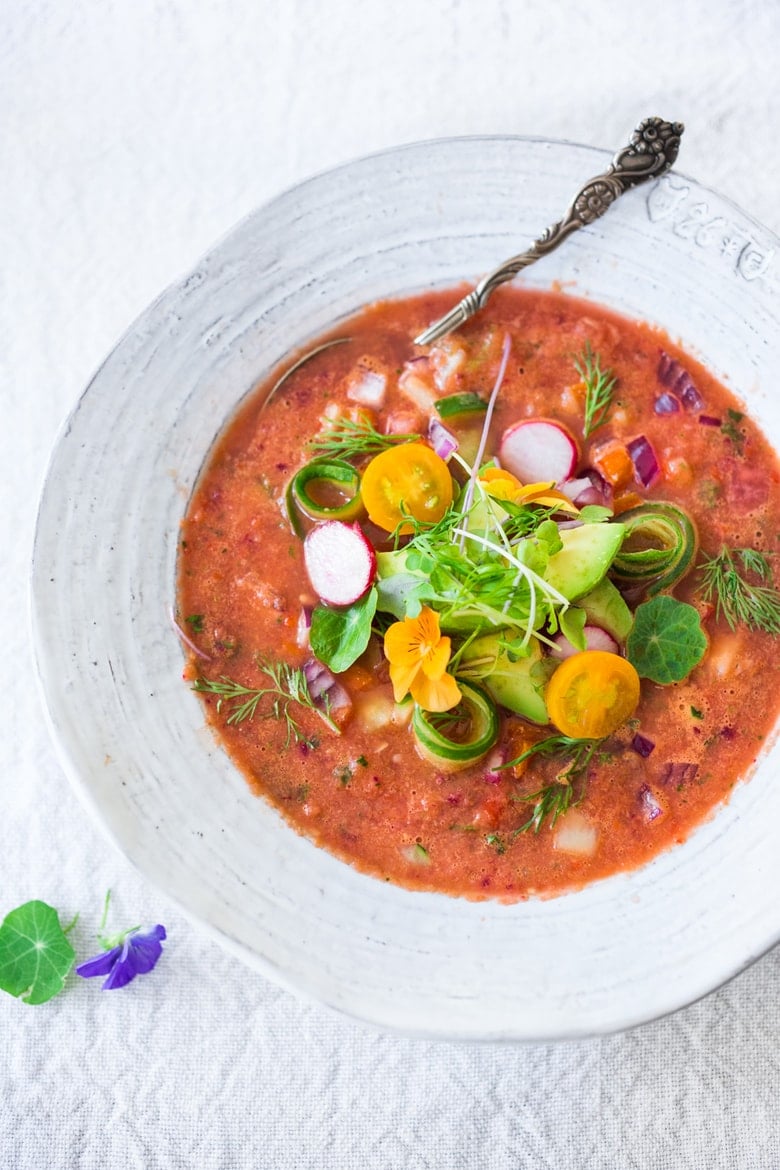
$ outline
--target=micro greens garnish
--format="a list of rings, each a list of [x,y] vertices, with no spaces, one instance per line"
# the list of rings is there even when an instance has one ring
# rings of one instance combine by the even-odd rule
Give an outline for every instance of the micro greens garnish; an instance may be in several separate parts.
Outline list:
[[[575,359],[574,365],[585,386],[584,422],[583,434],[586,439],[597,429],[605,423],[611,406],[616,380],[612,371],[608,369],[602,371],[599,355],[594,353],[588,340],[579,358]]]
[[[289,709],[292,702],[315,712],[338,735],[341,731],[330,715],[330,708],[327,696],[323,696],[323,707],[310,694],[304,670],[283,662],[279,663],[262,660],[257,663],[272,685],[259,688],[248,688],[224,675],[217,680],[198,678],[192,688],[199,692],[218,696],[217,711],[221,711],[223,703],[231,703],[227,723],[233,725],[255,717],[283,719],[287,730],[286,748],[294,738],[295,742],[309,743],[308,739]],[[268,696],[272,696],[270,710],[258,713],[258,705]]]
[[[772,634],[780,634],[780,594],[773,584],[773,574],[767,559],[758,551],[750,548],[730,549],[724,545],[717,556],[705,559],[699,570],[702,578],[701,593],[703,601],[716,605],[716,616],[724,619],[732,631],[739,624]],[[752,573],[765,584],[750,584],[745,577],[744,573]]]
[[[364,455],[376,453],[398,445],[418,440],[419,434],[384,434],[378,431],[368,419],[362,418],[355,420],[340,418],[334,421],[326,420],[327,426],[318,436],[308,442],[307,447],[323,456],[344,459],[358,458]]]
[[[463,514],[469,514],[474,496],[475,485],[484,454],[496,400],[504,378],[511,348],[511,334],[505,333],[499,369],[494,385],[489,398],[484,419],[477,451],[463,497]],[[461,535],[460,546],[462,552],[464,545],[464,537]]]

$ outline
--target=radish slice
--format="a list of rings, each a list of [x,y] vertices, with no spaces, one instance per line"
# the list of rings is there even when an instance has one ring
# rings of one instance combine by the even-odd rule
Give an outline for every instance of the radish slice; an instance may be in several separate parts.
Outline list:
[[[619,645],[609,633],[600,627],[590,625],[586,625],[583,630],[587,650],[599,650],[617,654],[619,650]],[[579,652],[563,634],[559,634],[553,639],[555,646],[550,652],[551,657],[562,659],[570,657]]]
[[[578,461],[577,445],[572,435],[560,425],[551,421],[534,419],[517,423],[505,431],[498,449],[501,466],[511,472],[523,483],[533,483],[553,481],[559,483],[570,478]]]
[[[322,601],[332,605],[341,606],[352,604],[364,595],[374,580],[376,569],[376,556],[372,546],[357,523],[349,524],[339,521],[327,521],[310,530],[304,542],[304,558],[307,571],[313,588]]]

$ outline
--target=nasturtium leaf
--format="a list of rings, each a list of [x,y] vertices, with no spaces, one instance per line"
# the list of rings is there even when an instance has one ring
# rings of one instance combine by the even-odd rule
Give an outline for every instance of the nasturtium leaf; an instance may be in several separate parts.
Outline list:
[[[56,910],[40,900],[33,900],[9,912],[0,927],[0,989],[30,1004],[44,1003],[61,991],[75,960],[75,953],[60,924]]]
[[[313,611],[309,638],[312,651],[318,660],[337,673],[346,670],[366,650],[371,632],[371,625],[377,606],[378,597],[376,588],[372,587],[364,596],[348,607],[334,608],[318,605]]]
[[[703,658],[707,647],[707,637],[702,629],[698,612],[693,606],[666,595],[660,595],[637,607],[633,627],[626,643],[626,655],[640,676],[661,684],[667,684],[683,680]]]

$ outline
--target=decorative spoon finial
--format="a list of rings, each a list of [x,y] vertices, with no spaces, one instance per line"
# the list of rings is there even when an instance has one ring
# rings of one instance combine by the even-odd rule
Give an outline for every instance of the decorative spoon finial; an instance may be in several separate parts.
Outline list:
[[[520,271],[553,250],[571,233],[602,216],[615,200],[627,190],[651,178],[659,177],[673,165],[677,157],[684,126],[681,122],[669,122],[657,117],[648,117],[638,124],[626,146],[617,151],[606,171],[587,182],[573,199],[561,220],[549,226],[528,250],[510,259],[485,277],[448,313],[415,338],[416,344],[425,345],[433,342],[461,325],[483,307],[491,293],[497,286],[510,280]]]

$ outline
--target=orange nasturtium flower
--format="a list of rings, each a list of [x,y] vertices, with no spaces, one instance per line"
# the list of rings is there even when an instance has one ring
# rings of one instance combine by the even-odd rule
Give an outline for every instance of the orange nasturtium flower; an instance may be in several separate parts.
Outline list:
[[[509,471],[495,467],[486,469],[479,474],[479,481],[491,497],[499,501],[504,500],[518,504],[534,503],[577,514],[579,510],[563,493],[554,488],[554,481],[524,485]]]
[[[443,712],[457,705],[461,697],[461,692],[455,679],[446,672],[451,650],[450,638],[440,634],[439,615],[428,607],[423,607],[417,617],[404,619],[392,624],[385,633],[384,644],[385,654],[390,664],[390,675],[394,690],[395,701],[399,702],[410,692],[414,700],[426,711]]]

